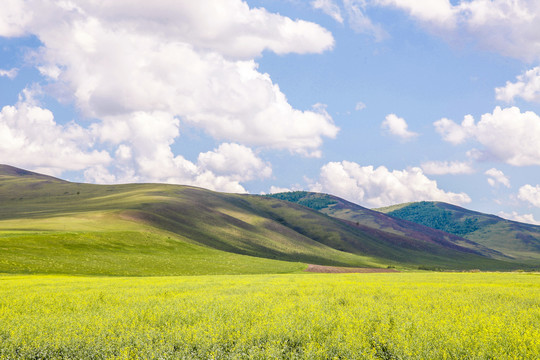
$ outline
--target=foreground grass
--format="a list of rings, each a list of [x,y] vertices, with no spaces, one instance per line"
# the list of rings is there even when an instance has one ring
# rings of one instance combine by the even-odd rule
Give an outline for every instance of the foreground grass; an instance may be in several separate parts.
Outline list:
[[[192,244],[172,234],[160,232],[151,229],[144,231],[72,232],[43,231],[39,232],[0,232],[0,273],[27,273],[93,275],[140,276],[237,274],[286,273],[301,271],[306,268],[306,264],[261,258],[230,253]]]
[[[317,274],[131,278],[5,275],[0,277],[0,359],[54,359],[209,358],[226,359],[230,358],[389,359],[534,359],[540,358],[540,276],[530,274],[496,274],[401,273],[397,274]]]

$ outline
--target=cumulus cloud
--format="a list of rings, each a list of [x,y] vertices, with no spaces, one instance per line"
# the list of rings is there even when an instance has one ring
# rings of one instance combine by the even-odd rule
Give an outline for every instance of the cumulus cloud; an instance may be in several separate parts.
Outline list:
[[[296,20],[258,8],[252,9],[242,0],[157,0],[150,3],[142,0],[125,0],[98,2],[86,0],[76,2],[28,0],[24,2],[7,0],[0,13],[0,36],[35,35],[43,45],[27,57],[48,81],[47,91],[61,101],[74,103],[83,115],[96,120],[90,130],[96,140],[110,147],[114,165],[99,164],[85,172],[88,178],[98,182],[163,179],[167,181],[189,182],[197,179],[216,188],[243,190],[239,183],[228,188],[227,181],[240,181],[204,169],[172,152],[171,145],[178,140],[180,123],[201,128],[212,137],[226,142],[288,151],[305,156],[321,156],[320,148],[324,138],[334,138],[339,130],[323,106],[316,104],[312,109],[300,110],[291,106],[277,84],[273,83],[269,75],[259,71],[255,59],[267,50],[278,54],[295,53],[319,53],[333,48],[334,40],[330,32],[316,24],[301,20]],[[262,174],[267,173],[269,168],[261,168]]]
[[[530,61],[540,59],[540,3],[535,0],[522,0],[518,1],[508,0],[496,0],[492,1],[480,0],[463,1],[457,6],[458,16],[467,29],[484,48],[496,51],[505,55]]]
[[[466,115],[461,125],[457,124],[453,121],[447,118],[443,118],[435,122],[434,125],[437,132],[442,136],[444,140],[453,144],[454,145],[461,144],[471,136],[474,130],[474,118],[470,115]]]
[[[209,170],[218,175],[228,176],[232,179],[239,181],[247,181],[259,178],[266,178],[270,176],[272,172],[270,164],[266,163],[256,156],[252,149],[242,145],[231,143],[223,143],[215,150],[200,154],[198,158],[199,167]]]
[[[9,70],[0,69],[0,77],[6,77],[10,79],[14,79],[18,73],[18,69],[17,68],[13,68]]]
[[[497,169],[493,168],[492,168],[488,170],[484,174],[488,176],[487,180],[490,186],[494,187],[500,184],[508,188],[510,188],[510,183],[509,178],[505,176],[503,172]]]
[[[540,59],[540,3],[535,0],[477,0],[461,1],[454,6],[449,0],[418,1],[414,0],[374,0],[367,3],[373,6],[389,7],[402,10],[425,27],[447,38],[460,41],[464,39],[471,40],[476,44],[490,51],[495,51],[505,55],[529,61]]]
[[[408,0],[375,0],[374,3],[380,6],[392,7],[406,11],[411,17],[416,18],[422,21],[431,23],[436,26],[455,27],[456,16],[458,9],[452,6],[449,0],[432,0],[428,1]]]
[[[536,207],[540,207],[540,185],[533,186],[528,184],[526,184],[520,188],[518,194],[518,198],[521,200],[529,203]]]
[[[443,161],[431,161],[429,162],[422,163],[421,167],[425,174],[432,175],[445,175],[449,174],[453,175],[462,174],[470,174],[474,172],[474,170],[470,164],[466,162],[452,161],[453,162]]]
[[[240,183],[259,178],[269,177],[272,171],[269,163],[263,161],[248,147],[232,143],[226,143],[211,151],[200,154],[196,164],[179,155],[174,155],[170,146],[179,132],[179,121],[164,112],[147,113],[143,112],[107,119],[108,121],[94,123],[85,129],[72,121],[63,126],[56,122],[52,112],[35,104],[33,91],[25,90],[19,102],[14,106],[4,106],[0,112],[0,158],[3,162],[59,177],[66,170],[78,171],[84,170],[85,181],[103,184],[133,182],[155,182],[176,183],[199,186],[214,190],[239,193],[248,192]],[[104,142],[111,152],[96,149],[99,142]]]
[[[498,215],[499,216],[506,219],[519,222],[532,224],[535,225],[540,225],[540,221],[539,221],[534,218],[533,214],[519,214],[515,211],[512,211],[512,213],[499,212]]]
[[[247,192],[241,183],[255,179],[269,177],[271,173],[271,167],[255,155],[251,149],[241,145],[225,143],[212,151],[199,154],[197,163],[192,162],[179,155],[175,156],[166,146],[144,156],[135,156],[131,154],[140,150],[124,143],[117,148],[113,171],[103,166],[95,166],[86,170],[85,175],[87,181],[98,183],[141,182],[151,182],[170,183],[199,186],[212,190],[236,193],[243,193]]]
[[[381,126],[383,130],[387,131],[390,134],[399,138],[403,140],[409,140],[418,136],[418,134],[414,132],[408,130],[408,125],[404,119],[399,117],[394,114],[390,114],[386,116],[386,117]]]
[[[485,147],[481,154],[475,151],[476,157],[493,158],[515,166],[540,165],[540,123],[540,117],[533,112],[528,111],[523,113],[516,107],[504,108],[496,107],[493,112],[482,115],[481,119],[477,124],[471,115],[466,116],[460,125],[449,119],[442,119],[434,123],[436,131],[440,133],[444,140],[454,144],[462,143],[468,139],[474,139]]]
[[[536,67],[517,77],[517,81],[513,83],[508,81],[504,87],[500,87],[495,89],[497,100],[508,102],[513,102],[516,97],[520,97],[525,100],[531,102],[540,102],[540,67]]]
[[[287,150],[304,155],[312,155],[321,146],[323,137],[335,137],[338,131],[331,118],[326,112],[314,110],[304,111],[294,109],[276,84],[272,82],[269,75],[261,73],[257,70],[258,65],[252,60],[229,60],[221,53],[197,49],[195,38],[192,43],[169,39],[180,30],[171,24],[172,29],[155,24],[162,32],[144,32],[150,24],[138,29],[138,23],[131,23],[130,13],[123,14],[118,11],[114,5],[110,13],[103,13],[104,9],[89,6],[88,10],[103,16],[100,20],[86,16],[71,24],[69,31],[62,31],[61,35],[50,30],[40,32],[40,38],[45,44],[38,55],[43,69],[63,69],[57,77],[56,92],[60,97],[72,97],[80,109],[88,116],[103,119],[107,117],[138,112],[164,111],[191,124],[202,128],[210,135],[218,139]],[[265,36],[272,37],[270,30],[279,24],[266,24],[268,32]],[[222,36],[215,33],[220,40],[216,44],[226,43]],[[219,50],[219,46],[214,48],[208,43],[204,44],[212,50]],[[160,19],[151,17],[147,21],[152,23]],[[276,42],[287,41],[277,36]],[[181,8],[190,7],[181,2]],[[255,16],[248,12],[244,16]],[[173,21],[167,17],[163,21]]]
[[[165,42],[177,41],[191,44],[198,48],[214,51],[229,57],[238,58],[250,58],[261,55],[264,50],[269,50],[279,54],[292,53],[318,53],[330,49],[334,43],[331,33],[317,24],[301,20],[295,20],[276,14],[270,13],[261,7],[252,9],[242,0],[209,0],[193,1],[157,0],[150,3],[143,0],[123,0],[99,2],[84,0],[75,2],[59,1],[44,2],[37,0],[22,1],[8,0],[3,5],[3,11],[0,17],[0,35],[11,37],[33,33],[41,37],[47,32],[50,37],[57,33],[56,27],[73,30],[80,43],[85,43],[90,50],[95,41],[85,30],[86,24],[90,19],[96,24],[111,25],[140,34],[154,34]],[[61,24],[53,22],[55,17],[63,20]]]
[[[294,191],[289,188],[280,187],[276,186],[271,186],[270,189],[269,193],[272,194],[287,192],[289,192]]]
[[[271,165],[256,156],[253,150],[243,145],[232,143],[221,144],[217,149],[199,154],[197,163],[192,162],[179,155],[175,155],[171,149],[171,145],[179,134],[179,121],[165,112],[155,112],[151,113],[139,112],[125,116],[120,116],[108,118],[104,122],[92,125],[92,131],[100,139],[116,148],[114,160],[110,171],[102,167],[91,169],[85,173],[86,179],[93,182],[102,183],[129,182],[158,182],[175,183],[199,186],[213,190],[240,193],[246,193],[245,189],[240,183],[252,180],[256,178],[265,178],[271,175]]]
[[[56,123],[52,112],[33,103],[31,95],[27,93],[27,98],[22,97],[16,105],[3,107],[0,112],[0,159],[5,163],[26,168],[30,168],[48,174],[57,176],[66,170],[81,170],[92,166],[107,165],[112,160],[108,152],[93,149],[95,138],[90,129],[84,128],[73,122],[62,125]]]
[[[353,162],[344,161],[328,163],[321,168],[320,176],[318,182],[311,185],[311,190],[330,193],[362,205],[372,207],[381,207],[406,202],[427,200],[442,201],[457,204],[469,203],[471,199],[467,194],[447,192],[438,187],[437,182],[426,177],[420,168],[416,167],[400,170],[389,171],[384,165],[377,168],[370,166],[362,166]]]
[[[315,0],[310,3],[313,8],[322,10],[323,12],[331,17],[335,20],[340,23],[343,23],[343,16],[342,18],[340,7],[332,0]]]

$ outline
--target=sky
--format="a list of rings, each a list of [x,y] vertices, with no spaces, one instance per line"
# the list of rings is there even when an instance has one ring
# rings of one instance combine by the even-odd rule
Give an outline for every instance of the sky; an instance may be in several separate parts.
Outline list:
[[[170,0],[3,0],[0,12],[0,162],[70,180],[102,184],[156,182],[192,185],[225,192],[260,194],[293,190],[327,192],[372,209],[412,201],[442,201],[518,221],[540,224],[540,0]]]

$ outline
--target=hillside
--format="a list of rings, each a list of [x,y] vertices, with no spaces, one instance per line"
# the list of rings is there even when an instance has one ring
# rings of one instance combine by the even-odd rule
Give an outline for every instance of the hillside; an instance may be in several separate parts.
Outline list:
[[[490,248],[522,261],[528,261],[539,264],[540,260],[540,226],[507,220],[494,215],[480,213],[442,202],[418,202],[416,203],[402,204],[395,207],[376,209],[393,217],[407,220],[459,235]]]
[[[374,211],[332,195],[301,191],[293,192],[281,193],[269,195],[271,197],[296,203],[313,209],[332,217],[340,219],[356,227],[361,228],[368,233],[372,233],[383,234],[387,236],[391,235],[408,239],[415,239],[440,244],[446,246],[458,246],[466,248],[482,254],[487,257],[509,260],[508,257],[501,253],[462,237],[413,222],[404,220],[386,215],[380,212]]]
[[[303,270],[308,263],[339,266],[368,267],[404,266],[414,267],[506,269],[515,268],[515,264],[487,258],[481,255],[482,248],[448,241],[408,237],[386,231],[372,231],[353,223],[341,221],[299,205],[272,198],[250,195],[226,194],[188,186],[156,184],[100,185],[73,183],[3,165],[0,169],[0,273],[61,273],[123,275],[151,275],[290,272]]]

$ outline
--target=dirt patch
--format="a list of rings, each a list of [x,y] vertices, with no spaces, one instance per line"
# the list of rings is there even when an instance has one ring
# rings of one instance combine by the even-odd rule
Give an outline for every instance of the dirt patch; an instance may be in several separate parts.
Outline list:
[[[306,272],[321,273],[392,273],[399,272],[398,270],[385,268],[354,268],[342,267],[326,266],[309,264],[307,269],[305,270]]]

